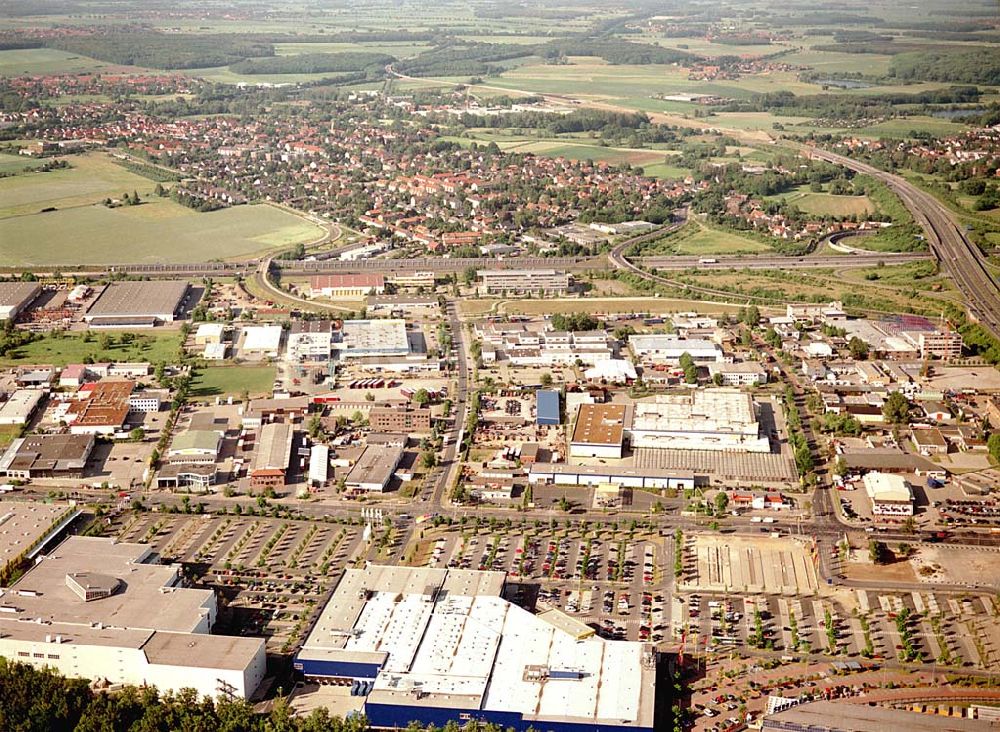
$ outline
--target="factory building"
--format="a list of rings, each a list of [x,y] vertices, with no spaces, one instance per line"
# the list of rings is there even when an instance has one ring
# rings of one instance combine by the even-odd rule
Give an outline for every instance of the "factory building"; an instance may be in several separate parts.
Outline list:
[[[658,395],[651,400],[636,402],[630,431],[632,448],[659,448],[699,450],[755,452],[770,453],[770,443],[767,436],[761,434],[757,408],[750,395],[736,390],[720,388],[694,391],[688,394],[676,394]]]
[[[41,285],[35,282],[0,282],[0,322],[15,320],[24,310],[28,308],[41,292]]]
[[[347,569],[293,664],[307,679],[351,684],[365,717],[374,728],[405,728],[413,721],[422,726],[478,721],[524,732],[604,732],[654,729],[656,654],[649,646],[634,642],[610,641],[569,631],[564,623],[533,614],[503,599],[504,573],[467,570],[371,565],[363,569]]]
[[[24,425],[30,422],[46,393],[37,389],[18,389],[4,402],[0,406],[0,425]]]
[[[364,450],[347,475],[345,484],[348,489],[356,491],[375,492],[384,492],[402,460],[404,448],[401,444],[369,445]]]
[[[529,270],[502,269],[500,270],[482,270],[478,272],[480,280],[479,291],[480,295],[515,295],[520,294],[563,295],[568,292],[570,285],[570,276],[565,272],[541,269]]]
[[[585,403],[580,405],[570,443],[570,457],[609,458],[621,459],[623,452],[624,436],[629,413],[628,406],[623,404],[589,404]]]
[[[93,434],[75,435],[32,435],[14,440],[0,456],[0,473],[9,478],[26,480],[55,477],[66,478],[78,478],[83,477],[87,462],[95,446],[95,438]]]
[[[658,335],[634,335],[629,338],[629,344],[636,357],[654,363],[677,364],[684,353],[688,353],[695,363],[719,363],[725,360],[722,348],[718,344],[711,341],[700,339],[683,339],[672,336]]]
[[[688,471],[678,471],[647,468],[616,467],[601,465],[573,465],[562,463],[540,463],[536,462],[529,467],[528,482],[532,484],[547,484],[591,487],[607,484],[658,491],[664,489],[688,490],[707,483],[707,477]]]
[[[550,390],[542,390],[540,389],[536,391],[536,423],[539,425],[559,425],[561,422],[560,409],[560,395],[558,391]]]
[[[369,295],[379,295],[385,292],[385,282],[382,274],[368,273],[362,274],[340,274],[316,275],[310,278],[310,291],[313,297],[340,298],[363,297]]]
[[[130,401],[134,387],[131,381],[103,380],[98,382],[86,384],[77,392],[77,399],[70,403],[66,418],[72,434],[89,434],[112,435],[122,428],[131,410]]]
[[[873,515],[882,516],[912,516],[914,511],[913,506],[913,493],[909,484],[901,475],[877,472],[869,472],[862,477],[866,493],[871,503]]]
[[[333,338],[333,323],[329,320],[315,320],[311,321],[295,320],[292,324],[289,332],[286,352],[289,360],[319,362],[328,361],[331,357]]]
[[[84,319],[92,327],[151,327],[160,322],[173,322],[188,298],[189,286],[186,281],[168,281],[117,282],[108,285],[87,310]]]
[[[250,485],[254,488],[274,487],[284,485],[287,479],[287,473],[290,466],[294,432],[292,424],[276,423],[267,423],[260,428],[253,462],[249,471]]]
[[[144,544],[116,543],[113,539],[72,536],[34,565],[0,601],[0,655],[10,660],[49,667],[66,676],[106,681],[111,684],[153,685],[165,693],[191,687],[199,696],[249,698],[259,686],[265,674],[264,640],[210,635],[218,611],[214,591],[185,588],[178,567],[151,563],[152,549]]]
[[[243,328],[242,333],[243,341],[241,351],[245,356],[255,358],[274,358],[279,355],[284,331],[280,325],[261,325],[259,326],[247,326]]]
[[[405,321],[401,319],[382,319],[378,320],[348,320],[343,322],[341,341],[333,346],[340,349],[341,358],[403,356],[409,354],[410,348]]]

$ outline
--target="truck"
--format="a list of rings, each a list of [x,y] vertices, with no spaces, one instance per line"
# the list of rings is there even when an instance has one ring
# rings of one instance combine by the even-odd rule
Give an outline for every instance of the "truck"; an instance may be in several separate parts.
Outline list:
[[[707,257],[699,258],[698,263],[699,265],[718,264],[718,258]]]

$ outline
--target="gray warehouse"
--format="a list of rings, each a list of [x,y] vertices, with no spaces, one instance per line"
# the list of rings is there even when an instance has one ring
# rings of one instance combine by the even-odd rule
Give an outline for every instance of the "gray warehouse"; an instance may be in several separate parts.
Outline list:
[[[112,283],[102,292],[83,318],[93,327],[153,326],[158,322],[173,322],[188,298],[189,283],[179,280],[163,281],[141,281]]]

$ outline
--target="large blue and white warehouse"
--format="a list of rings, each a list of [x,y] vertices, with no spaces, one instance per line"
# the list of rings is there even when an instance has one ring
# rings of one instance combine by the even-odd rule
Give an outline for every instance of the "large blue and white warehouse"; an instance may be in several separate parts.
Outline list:
[[[404,728],[411,722],[441,726],[448,722],[484,721],[520,731],[555,732],[616,732],[653,729],[656,669],[654,651],[647,645],[573,633],[571,625],[533,614],[502,598],[504,572],[370,565],[363,569],[347,569],[296,658],[295,666],[308,680],[352,685],[352,694],[364,697],[363,711],[373,728]]]

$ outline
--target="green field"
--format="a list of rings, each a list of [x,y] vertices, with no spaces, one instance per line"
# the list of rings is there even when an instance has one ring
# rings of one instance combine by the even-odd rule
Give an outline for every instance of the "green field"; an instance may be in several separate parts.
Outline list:
[[[35,169],[44,165],[43,161],[18,155],[12,155],[4,153],[0,153],[0,174],[20,174],[27,168]]]
[[[191,394],[196,398],[233,395],[239,397],[245,390],[252,397],[270,394],[275,376],[275,366],[212,366],[198,369],[192,384]]]
[[[175,330],[165,330],[148,334],[135,334],[135,342],[123,346],[118,340],[119,334],[112,331],[107,334],[114,342],[106,349],[100,348],[100,335],[91,335],[89,341],[85,340],[86,334],[65,333],[60,336],[50,334],[17,350],[13,356],[0,359],[0,366],[10,366],[20,364],[50,364],[58,366],[83,362],[88,356],[95,362],[168,362],[176,360],[180,342],[180,334]]]
[[[495,142],[504,151],[551,157],[561,157],[572,160],[589,160],[614,164],[626,163],[643,168],[645,174],[656,177],[679,178],[689,174],[688,170],[670,165],[672,150],[605,146],[598,144],[596,139],[582,135],[578,136],[568,135],[550,138],[541,138],[500,132],[492,130],[470,130],[469,137],[445,136],[441,138],[467,146],[474,142]]]
[[[98,202],[107,197],[119,197],[125,192],[138,191],[141,195],[152,190],[155,185],[149,179],[135,174],[116,164],[102,154],[93,153],[65,157],[72,167],[42,174],[12,177],[0,179],[0,219],[39,212],[43,208],[51,207],[64,208]]]
[[[847,217],[853,215],[863,216],[875,212],[876,208],[873,202],[866,196],[835,195],[825,192],[814,192],[804,185],[786,193],[768,197],[768,200],[783,201],[796,206],[805,213],[823,216]]]
[[[70,73],[101,72],[106,73],[124,70],[136,70],[136,67],[125,67],[54,49],[40,48],[36,49],[0,50],[0,76],[13,76]]]
[[[735,233],[716,229],[696,221],[692,221],[679,231],[651,244],[641,252],[645,255],[673,253],[680,255],[758,254],[772,251],[772,247],[761,241],[741,236]]]
[[[99,204],[0,220],[0,252],[6,265],[89,264],[120,263],[183,262],[244,257],[316,239],[324,233],[319,227],[295,215],[268,205],[244,205],[207,213],[200,213],[165,199],[150,198],[140,206],[109,209]]]
[[[323,229],[293,214],[268,205],[246,205],[203,214],[153,194],[154,182],[126,170],[99,153],[68,157],[71,169],[0,178],[0,261],[9,266],[79,263],[199,261],[247,256],[320,238]],[[145,203],[133,207],[107,208],[99,203],[106,197],[116,198],[136,190]],[[43,208],[58,209],[42,213]]]

